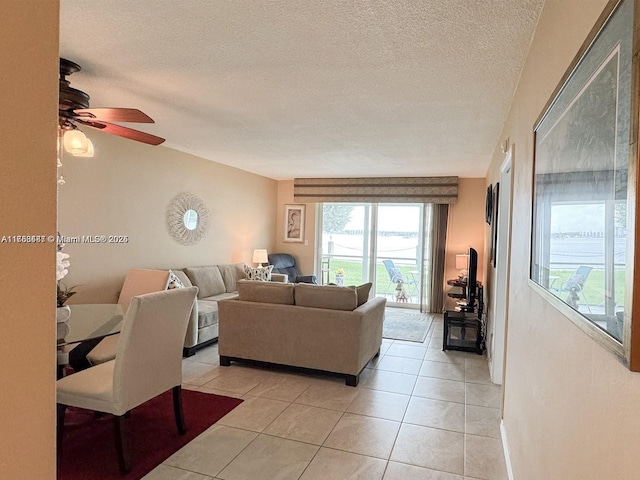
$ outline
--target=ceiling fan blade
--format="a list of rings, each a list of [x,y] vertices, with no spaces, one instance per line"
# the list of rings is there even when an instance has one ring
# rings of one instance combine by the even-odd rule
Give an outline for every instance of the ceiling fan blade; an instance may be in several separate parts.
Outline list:
[[[159,145],[165,141],[165,139],[157,136],[122,126],[101,121],[87,121],[79,118],[75,118],[74,121],[86,126],[100,130],[104,132],[151,145]]]
[[[78,109],[74,110],[74,116],[88,120],[94,120],[112,122],[122,122],[145,123],[155,123],[153,119],[138,109],[130,108],[88,108],[86,109]]]

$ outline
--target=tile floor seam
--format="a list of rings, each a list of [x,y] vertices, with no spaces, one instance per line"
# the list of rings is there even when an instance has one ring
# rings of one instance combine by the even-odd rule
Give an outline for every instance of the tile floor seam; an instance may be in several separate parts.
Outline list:
[[[397,460],[389,460],[388,464],[389,463],[396,463],[413,467],[421,468],[447,474],[450,475],[454,475],[462,477],[464,477],[464,473],[463,475],[453,473],[449,471],[442,470],[434,467],[421,467],[421,466]]]
[[[331,429],[327,436],[325,437],[320,446],[320,448],[331,448],[329,447],[325,447],[325,445],[327,441],[331,436],[337,426],[345,415],[346,411],[342,413],[342,414],[338,419]],[[334,450],[340,450],[335,448],[334,448]]]
[[[214,478],[218,478],[219,475],[242,453],[254,442],[258,439],[261,434],[253,431],[250,431],[252,433],[257,433],[255,437],[244,447],[228,462],[214,475]],[[240,428],[234,427],[225,427],[228,428],[236,428],[239,430],[248,431]],[[197,473],[199,472],[195,472],[193,473]]]

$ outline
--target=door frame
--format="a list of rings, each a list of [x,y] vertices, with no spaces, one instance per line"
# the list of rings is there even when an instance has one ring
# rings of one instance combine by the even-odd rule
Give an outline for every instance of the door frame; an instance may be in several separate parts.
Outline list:
[[[514,145],[511,145],[500,168],[500,191],[497,220],[497,239],[496,243],[497,253],[493,298],[493,326],[490,340],[491,350],[491,358],[489,362],[491,381],[496,384],[503,384],[506,360],[507,342],[507,334],[509,310],[510,261],[512,217],[513,167]]]

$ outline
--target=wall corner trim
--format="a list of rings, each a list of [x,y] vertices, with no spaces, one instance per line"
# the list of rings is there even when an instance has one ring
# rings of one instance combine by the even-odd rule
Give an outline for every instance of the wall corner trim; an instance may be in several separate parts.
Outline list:
[[[514,477],[510,459],[506,430],[503,419],[501,420],[500,425],[501,438],[502,442],[505,459],[506,467],[508,475],[509,480],[515,480]]]

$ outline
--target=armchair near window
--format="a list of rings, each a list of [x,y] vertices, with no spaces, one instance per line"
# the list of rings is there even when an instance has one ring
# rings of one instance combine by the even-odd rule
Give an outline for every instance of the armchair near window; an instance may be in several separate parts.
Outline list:
[[[297,267],[295,259],[292,255],[285,253],[268,254],[268,260],[270,265],[273,265],[273,272],[276,273],[287,274],[289,282],[294,283],[306,283],[317,284],[317,279],[315,275],[301,275]]]

